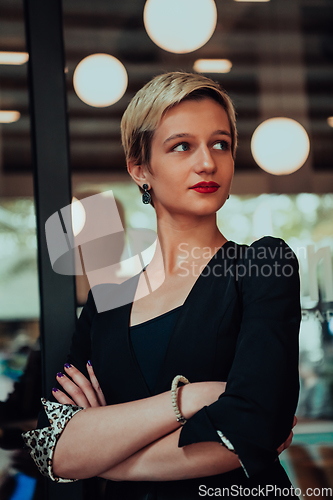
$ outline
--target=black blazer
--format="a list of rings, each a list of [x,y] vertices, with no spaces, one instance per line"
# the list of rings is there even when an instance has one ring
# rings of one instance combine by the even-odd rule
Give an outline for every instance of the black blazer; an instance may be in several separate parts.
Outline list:
[[[290,483],[277,459],[277,448],[289,436],[297,403],[299,387],[298,368],[298,335],[301,316],[300,305],[300,290],[297,257],[281,238],[263,237],[249,246],[229,241],[215,254],[198,278],[186,299],[173,330],[165,357],[153,393],[149,391],[134,354],[129,335],[129,322],[132,303],[98,313],[91,292],[79,318],[68,360],[86,374],[85,364],[90,358],[108,404],[116,404],[144,398],[169,390],[174,376],[181,373],[192,382],[207,381],[227,381],[226,390],[215,403],[200,410],[183,427],[180,435],[179,446],[205,441],[220,441],[216,431],[221,430],[233,445],[243,467],[228,473],[194,480],[163,482],[108,482],[107,499],[185,499],[199,498],[199,486],[221,488],[235,484],[248,486],[280,485],[290,488]],[[121,284],[98,285],[104,287],[105,307],[115,303],[123,293],[135,295],[139,274]]]

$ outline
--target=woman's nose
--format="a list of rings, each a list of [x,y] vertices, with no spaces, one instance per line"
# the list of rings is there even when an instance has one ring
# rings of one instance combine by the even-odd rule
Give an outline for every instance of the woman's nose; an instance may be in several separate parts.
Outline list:
[[[213,157],[208,147],[204,146],[203,146],[198,150],[198,155],[197,168],[200,169],[207,171],[213,171],[216,169],[216,165]]]

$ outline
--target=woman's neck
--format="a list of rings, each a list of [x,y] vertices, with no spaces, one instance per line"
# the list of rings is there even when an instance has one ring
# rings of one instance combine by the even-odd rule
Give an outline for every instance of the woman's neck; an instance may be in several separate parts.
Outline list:
[[[177,219],[157,221],[157,244],[154,256],[149,266],[151,270],[162,271],[162,265],[165,278],[179,272],[180,267],[189,266],[194,262],[197,264],[206,264],[227,240],[218,229],[216,221],[216,214],[212,214],[208,217],[203,217],[192,220],[178,217]]]

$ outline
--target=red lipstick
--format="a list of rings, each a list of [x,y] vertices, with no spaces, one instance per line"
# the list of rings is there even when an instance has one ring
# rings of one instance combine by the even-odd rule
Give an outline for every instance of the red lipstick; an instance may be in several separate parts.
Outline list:
[[[202,181],[191,187],[190,189],[192,189],[200,193],[212,193],[217,191],[220,186],[217,183],[213,182],[206,182]]]

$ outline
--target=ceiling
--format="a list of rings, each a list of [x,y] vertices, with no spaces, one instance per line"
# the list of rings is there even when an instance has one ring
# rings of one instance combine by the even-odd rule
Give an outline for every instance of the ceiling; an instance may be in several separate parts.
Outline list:
[[[69,119],[72,172],[123,172],[125,163],[121,147],[119,127],[121,116],[134,93],[152,77],[164,71],[175,70],[192,71],[195,60],[201,58],[226,58],[231,60],[233,65],[230,73],[206,75],[220,82],[233,99],[238,113],[239,146],[235,170],[251,172],[260,170],[252,158],[250,147],[251,136],[258,125],[265,119],[275,116],[286,116],[300,121],[308,132],[311,144],[310,166],[316,171],[333,171],[333,129],[327,124],[327,118],[333,114],[333,0],[271,0],[265,3],[239,2],[232,0],[215,0],[218,11],[218,23],[214,34],[207,44],[195,52],[179,55],[166,52],[155,45],[147,35],[143,23],[144,0],[63,0],[63,10],[67,91]],[[0,110],[19,110],[21,117],[17,122],[0,126],[0,151],[4,173],[31,172],[29,108],[27,81],[27,64],[20,66],[0,65]],[[74,69],[81,59],[95,52],[104,52],[114,55],[125,65],[129,79],[127,92],[119,102],[106,108],[93,108],[82,102],[74,92],[72,80]],[[0,0],[0,51],[26,51],[22,0]]]

